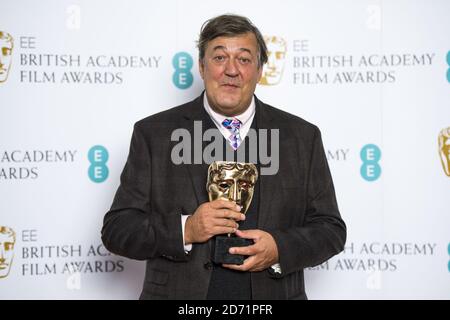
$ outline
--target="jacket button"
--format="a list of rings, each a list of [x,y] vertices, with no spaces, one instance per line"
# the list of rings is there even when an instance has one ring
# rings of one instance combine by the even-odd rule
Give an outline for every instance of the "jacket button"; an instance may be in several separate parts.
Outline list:
[[[213,265],[212,263],[208,261],[209,262],[204,263],[204,268],[208,270],[212,270],[213,269]]]

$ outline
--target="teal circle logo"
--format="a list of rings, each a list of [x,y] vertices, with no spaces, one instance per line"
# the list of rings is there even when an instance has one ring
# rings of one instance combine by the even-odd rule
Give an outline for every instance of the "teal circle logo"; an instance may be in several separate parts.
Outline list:
[[[109,170],[106,164],[109,158],[108,152],[106,148],[100,145],[96,145],[91,148],[88,152],[88,159],[91,164],[88,169],[88,175],[91,181],[98,183],[104,182],[108,178]]]
[[[448,253],[449,257],[448,266],[448,270],[450,273],[450,242],[448,245]]]
[[[377,180],[381,174],[381,167],[378,162],[380,161],[381,157],[381,150],[377,145],[373,144],[367,144],[362,148],[360,153],[360,157],[363,163],[360,169],[360,172],[363,179],[370,182]]]
[[[175,71],[172,77],[172,80],[175,86],[180,89],[187,89],[192,85],[193,81],[193,75],[191,72],[193,65],[193,60],[190,54],[183,52],[179,52],[173,57],[172,62],[173,68],[174,66]]]
[[[448,67],[447,72],[447,80],[450,84],[450,50],[447,54],[446,59]]]

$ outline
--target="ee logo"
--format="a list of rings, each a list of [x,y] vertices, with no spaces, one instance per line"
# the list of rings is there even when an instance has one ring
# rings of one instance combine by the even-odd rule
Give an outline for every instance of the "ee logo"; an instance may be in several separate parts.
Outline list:
[[[174,85],[180,89],[187,89],[192,85],[193,81],[193,76],[191,72],[193,65],[193,59],[188,53],[184,52],[179,52],[173,57],[172,64],[175,70],[172,78]]]
[[[109,168],[105,165],[109,157],[108,152],[106,148],[100,145],[96,145],[91,148],[88,153],[88,159],[91,164],[88,170],[88,175],[91,181],[98,183],[104,182],[107,178],[109,173]]]
[[[361,176],[367,181],[371,182],[376,180],[380,177],[381,173],[381,168],[378,162],[380,161],[381,155],[381,151],[377,145],[371,144],[367,144],[361,149],[360,156],[363,163],[360,170]]]
[[[448,253],[449,257],[447,258],[449,258],[448,265],[448,270],[450,273],[450,242],[448,245]]]
[[[447,70],[447,80],[450,84],[450,52],[449,50],[446,57],[447,65],[448,69]]]

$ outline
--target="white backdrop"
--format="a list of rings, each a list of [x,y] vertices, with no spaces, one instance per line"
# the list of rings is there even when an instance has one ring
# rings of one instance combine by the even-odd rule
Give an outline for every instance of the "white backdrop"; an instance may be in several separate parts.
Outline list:
[[[121,1],[117,0],[63,1],[1,0],[0,31],[13,37],[12,51],[2,50],[5,71],[11,58],[6,80],[0,77],[0,227],[8,227],[15,232],[15,247],[3,245],[14,240],[11,234],[4,235],[0,260],[0,299],[136,299],[141,291],[145,264],[108,254],[101,244],[100,233],[103,216],[111,204],[127,154],[133,124],[141,118],[187,101],[197,96],[204,89],[198,72],[196,42],[202,22],[214,16],[229,12],[248,16],[266,36],[276,36],[286,41],[286,52],[281,80],[275,85],[258,86],[256,94],[263,101],[308,120],[321,128],[342,215],[348,227],[346,250],[322,265],[306,271],[306,289],[310,299],[450,299],[450,173],[446,173],[439,154],[438,134],[450,126],[450,37],[450,2],[446,0],[383,1],[379,0],[241,1],[214,2],[204,1]],[[173,57],[182,51],[193,58],[192,70],[181,70],[183,83],[174,80]],[[1,40],[3,46],[11,46],[11,41]]]

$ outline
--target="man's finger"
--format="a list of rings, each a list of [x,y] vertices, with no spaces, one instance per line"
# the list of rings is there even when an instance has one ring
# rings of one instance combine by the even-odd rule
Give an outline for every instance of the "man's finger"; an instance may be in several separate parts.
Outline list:
[[[261,236],[261,230],[238,230],[236,233],[236,235],[242,238],[255,240],[260,238]]]
[[[213,220],[214,226],[223,227],[229,227],[233,228],[238,229],[239,225],[234,220],[230,219],[218,218],[216,218]]]
[[[245,219],[245,215],[235,211],[228,209],[220,209],[215,212],[217,212],[216,217],[223,218],[231,219],[239,221]]]
[[[237,211],[238,213],[241,209],[242,208],[235,203],[236,202],[225,200],[218,199],[211,202],[210,203],[211,207],[215,209],[219,209],[224,208]]]
[[[237,229],[233,227],[214,227],[212,230],[212,231],[214,235],[229,234],[235,233]]]
[[[249,245],[251,246],[239,247],[233,247],[229,249],[229,253],[232,254],[244,255],[248,256],[252,256],[258,253],[258,251],[256,245]]]

